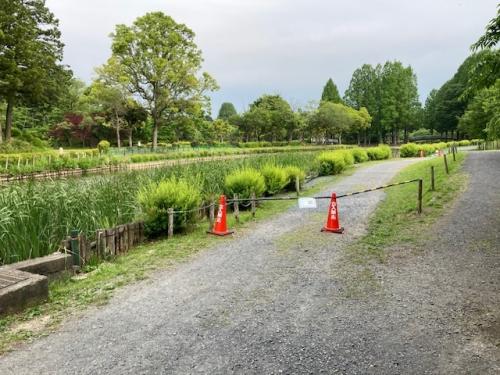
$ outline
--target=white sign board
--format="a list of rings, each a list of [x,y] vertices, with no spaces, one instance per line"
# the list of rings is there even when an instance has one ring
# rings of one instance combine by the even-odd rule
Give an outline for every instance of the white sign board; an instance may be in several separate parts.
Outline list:
[[[298,199],[298,204],[300,209],[314,208],[318,208],[317,207],[316,199],[311,197],[304,197]]]

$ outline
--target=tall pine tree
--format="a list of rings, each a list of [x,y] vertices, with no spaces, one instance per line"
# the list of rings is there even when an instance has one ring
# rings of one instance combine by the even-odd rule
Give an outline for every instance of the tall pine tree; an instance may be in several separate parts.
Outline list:
[[[334,83],[332,79],[330,78],[325,85],[323,89],[321,100],[321,101],[326,102],[338,103],[342,103],[342,100],[339,94],[337,87]]]

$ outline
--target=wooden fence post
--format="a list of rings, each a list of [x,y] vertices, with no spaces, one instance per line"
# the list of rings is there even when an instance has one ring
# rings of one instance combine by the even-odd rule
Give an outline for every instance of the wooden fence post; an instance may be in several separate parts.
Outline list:
[[[251,197],[251,209],[252,217],[255,218],[256,212],[256,197],[255,192],[252,192]]]
[[[174,212],[173,208],[169,208],[167,211],[168,215],[168,229],[167,227],[168,233],[168,237],[169,239],[173,237],[174,216]]]
[[[299,176],[296,176],[295,179],[295,186],[297,197],[301,196],[300,195],[300,180]]]
[[[79,267],[81,262],[80,257],[79,235],[79,230],[72,230],[71,233],[71,249],[73,260],[73,262],[74,266],[78,266]]]
[[[447,158],[446,154],[443,155],[445,167],[446,173],[447,174],[449,174],[449,170],[448,165]]]
[[[209,229],[207,230],[211,231],[212,230],[215,218],[215,203],[212,198],[210,205],[209,206]]]
[[[435,191],[435,170],[434,166],[431,166],[431,190],[434,191]]]
[[[236,194],[234,194],[233,199],[234,200],[233,205],[234,216],[237,223],[239,223],[239,208],[238,195]]]
[[[456,161],[456,147],[454,146],[452,147],[453,155],[453,161]]]
[[[420,214],[422,213],[422,209],[423,191],[423,181],[421,178],[418,183],[418,214]]]

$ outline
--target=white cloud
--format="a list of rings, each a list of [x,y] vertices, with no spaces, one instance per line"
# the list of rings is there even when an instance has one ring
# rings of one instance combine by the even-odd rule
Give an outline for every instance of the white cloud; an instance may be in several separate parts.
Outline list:
[[[213,95],[215,111],[222,101],[232,101],[241,110],[263,92],[277,92],[297,103],[306,103],[311,99],[317,99],[326,80],[331,76],[342,91],[347,87],[353,71],[363,63],[374,63],[397,59],[413,66],[418,76],[421,97],[451,77],[458,66],[469,53],[469,47],[482,33],[487,22],[496,12],[497,0],[421,0],[417,1],[389,0],[330,0],[142,0],[88,0],[84,1],[48,0],[47,4],[60,20],[65,47],[65,60],[79,77],[90,80],[94,67],[106,61],[110,53],[110,34],[118,23],[131,23],[137,17],[149,11],[160,10],[170,15],[178,22],[185,23],[197,33],[196,40],[205,57],[205,67],[219,82],[221,90]]]

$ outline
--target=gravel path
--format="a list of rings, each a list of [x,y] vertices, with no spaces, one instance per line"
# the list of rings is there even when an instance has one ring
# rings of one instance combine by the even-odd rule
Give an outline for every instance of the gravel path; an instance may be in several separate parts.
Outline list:
[[[221,240],[220,244],[175,269],[155,274],[151,279],[122,289],[108,305],[91,310],[77,322],[66,322],[58,332],[0,359],[0,374],[143,374],[241,373],[250,374],[304,373],[394,374],[407,373],[469,373],[464,368],[493,373],[498,370],[498,350],[489,337],[499,327],[486,311],[498,312],[498,271],[498,233],[491,230],[498,221],[499,195],[497,190],[488,191],[483,185],[498,185],[499,153],[471,154],[466,167],[474,175],[470,187],[453,212],[437,225],[435,249],[413,257],[399,258],[378,269],[376,278],[381,286],[372,294],[364,296],[349,295],[349,268],[343,268],[342,249],[364,233],[367,218],[385,193],[380,191],[339,200],[340,218],[347,231],[342,236],[318,232],[326,216],[326,200],[317,210],[305,211],[293,209],[272,219],[256,224],[253,232]],[[365,167],[330,188],[340,193],[371,187],[386,182],[412,160],[400,160]],[[456,209],[469,210],[469,216],[479,212],[486,223],[476,220],[466,222],[463,214],[456,215]],[[466,317],[474,315],[474,322],[492,322],[489,336]],[[466,197],[479,191],[488,195],[488,201],[482,198],[467,202]],[[490,245],[490,251],[468,238],[476,236]],[[487,223],[490,231],[475,232]]]

